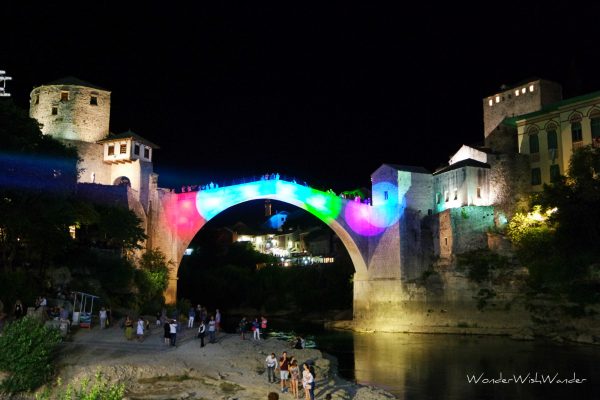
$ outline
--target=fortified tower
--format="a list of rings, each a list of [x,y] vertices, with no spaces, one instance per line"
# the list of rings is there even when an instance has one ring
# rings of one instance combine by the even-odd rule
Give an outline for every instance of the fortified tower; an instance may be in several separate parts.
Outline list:
[[[109,132],[110,110],[110,92],[97,86],[73,77],[67,77],[49,83],[33,89],[30,96],[30,116],[42,124],[42,132],[55,138],[93,143],[106,137]]]

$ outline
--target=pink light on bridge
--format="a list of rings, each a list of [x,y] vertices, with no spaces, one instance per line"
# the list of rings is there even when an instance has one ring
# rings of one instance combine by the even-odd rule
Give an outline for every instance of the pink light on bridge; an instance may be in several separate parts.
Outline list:
[[[199,192],[187,192],[170,196],[165,203],[164,207],[168,228],[179,237],[191,239],[205,223],[205,219],[199,214],[196,208],[196,197]]]

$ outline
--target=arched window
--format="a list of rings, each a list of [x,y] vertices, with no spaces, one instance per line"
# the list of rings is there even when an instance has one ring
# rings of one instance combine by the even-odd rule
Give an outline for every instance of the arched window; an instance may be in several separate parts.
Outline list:
[[[546,128],[547,132],[547,136],[548,148],[550,150],[554,149],[555,151],[558,147],[557,142],[558,144],[556,128],[554,125],[551,125]]]
[[[591,115],[590,119],[591,127],[592,138],[596,138],[600,139],[600,112],[595,112]]]
[[[539,142],[538,133],[529,135],[529,150],[530,154],[534,154],[539,153]]]
[[[582,133],[582,129],[581,122],[579,121],[573,121],[572,120],[571,125],[572,143],[580,142],[583,140]]]

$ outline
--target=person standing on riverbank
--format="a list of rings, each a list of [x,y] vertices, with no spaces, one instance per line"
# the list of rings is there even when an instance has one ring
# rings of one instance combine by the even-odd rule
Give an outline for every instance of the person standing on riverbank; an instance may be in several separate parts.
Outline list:
[[[178,326],[177,320],[175,319],[173,319],[169,325],[170,327],[170,338],[171,346],[177,347],[176,346],[176,338]]]
[[[165,320],[163,325],[164,335],[164,343],[168,345],[170,344],[170,325],[167,320]]]
[[[205,345],[204,341],[206,329],[206,327],[205,323],[201,320],[200,321],[200,325],[198,329],[198,336],[196,336],[200,339],[201,343],[201,347],[204,347]]]
[[[107,313],[104,307],[103,306],[100,310],[99,314],[100,322],[100,328],[105,330],[107,318]]]
[[[282,356],[279,361],[280,376],[281,382],[281,392],[287,392],[288,390],[286,386],[287,386],[287,382],[289,377],[289,360],[287,356],[287,352],[285,350],[282,354]]]
[[[209,343],[215,343],[216,323],[214,316],[211,316],[210,319],[208,326],[209,339]]]
[[[311,389],[314,390],[313,386],[314,378],[311,372],[307,363],[304,363],[303,366],[302,380],[305,393],[305,400],[314,400],[314,397],[311,398]]]
[[[254,340],[256,340],[260,341],[260,325],[257,318],[256,317],[252,323],[253,337]]]
[[[274,383],[276,382],[275,373],[275,369],[277,365],[277,360],[275,354],[276,353],[271,353],[266,359],[267,370],[268,376],[268,382],[270,383]]]
[[[289,369],[290,377],[290,382],[292,391],[292,395],[295,399],[299,399],[299,394],[298,390],[299,386],[300,372],[297,361],[292,357]]]
[[[125,335],[127,340],[131,340],[132,339],[133,331],[133,322],[129,316],[130,315],[127,315],[124,323],[125,331]]]
[[[138,341],[142,341],[144,333],[145,323],[141,315],[138,319],[136,332],[137,338]]]
[[[238,328],[241,334],[241,339],[244,340],[245,340],[245,335],[247,328],[247,321],[245,317],[242,317],[242,318],[239,324],[239,328]]]
[[[220,333],[221,327],[221,314],[219,309],[216,309],[215,319],[216,325],[216,330],[217,334]]]

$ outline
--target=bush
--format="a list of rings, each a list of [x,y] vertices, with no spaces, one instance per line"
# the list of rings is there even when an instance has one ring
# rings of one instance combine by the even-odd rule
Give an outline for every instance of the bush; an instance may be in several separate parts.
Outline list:
[[[45,327],[37,320],[31,317],[26,317],[8,325],[0,339],[0,370],[5,371],[9,374],[0,385],[0,391],[7,393],[15,393],[32,390],[47,382],[53,372],[53,362],[58,344],[61,340],[60,333],[57,329]]]
[[[36,400],[48,400],[52,399],[57,400],[122,400],[124,396],[125,388],[124,384],[109,384],[102,376],[100,372],[96,372],[94,380],[92,384],[89,377],[83,378],[79,384],[69,384],[64,392],[60,393],[54,397],[49,396],[51,391],[47,390],[40,395],[36,395]],[[61,387],[61,383],[59,379],[57,386]]]

